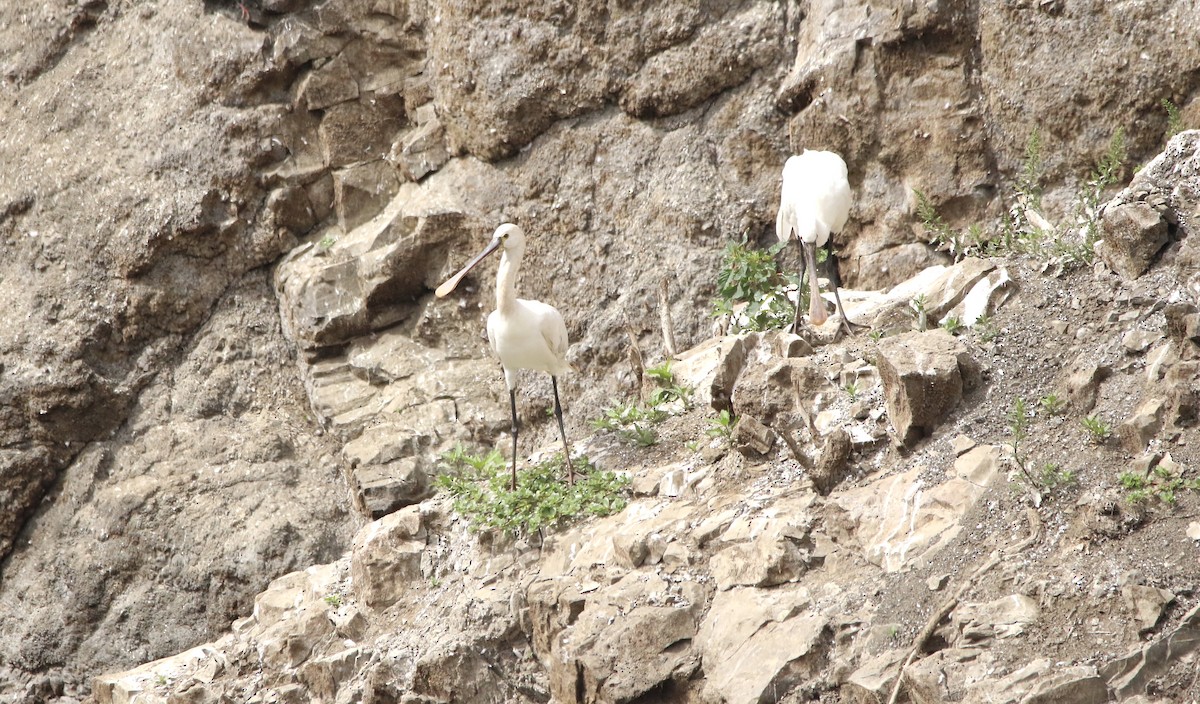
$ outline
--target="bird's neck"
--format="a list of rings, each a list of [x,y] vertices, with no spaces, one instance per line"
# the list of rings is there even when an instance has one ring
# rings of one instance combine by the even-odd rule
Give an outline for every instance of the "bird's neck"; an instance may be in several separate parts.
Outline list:
[[[522,257],[519,253],[514,255],[505,250],[502,254],[498,270],[496,293],[496,309],[502,313],[510,311],[514,308],[516,299],[516,280]]]

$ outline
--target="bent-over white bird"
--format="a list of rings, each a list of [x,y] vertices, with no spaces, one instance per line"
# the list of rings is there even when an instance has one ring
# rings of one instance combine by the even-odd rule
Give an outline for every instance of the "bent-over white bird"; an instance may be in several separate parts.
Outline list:
[[[851,196],[845,161],[837,154],[826,151],[807,150],[788,158],[783,169],[780,206],[777,214],[776,229],[779,240],[785,242],[795,239],[801,247],[800,274],[799,284],[802,289],[805,270],[810,272],[810,295],[809,318],[814,325],[822,325],[828,318],[820,294],[816,265],[815,250],[827,243],[831,233],[840,233],[848,218]],[[848,334],[852,332],[835,282],[834,291],[844,327]],[[796,312],[792,330],[798,332],[801,311],[800,296],[798,290]]]
[[[557,309],[540,301],[517,298],[515,285],[525,248],[525,235],[519,226],[507,222],[497,228],[490,243],[457,273],[437,288],[435,294],[440,298],[452,292],[467,273],[495,250],[503,249],[497,275],[496,309],[488,315],[486,328],[490,346],[501,362],[510,398],[513,444],[512,471],[512,489],[517,488],[517,457],[518,417],[516,407],[517,370],[525,369],[548,372],[551,376],[555,406],[554,410],[564,447],[569,483],[574,484],[574,475],[557,386],[557,377],[571,369],[566,357],[569,344],[565,322]]]

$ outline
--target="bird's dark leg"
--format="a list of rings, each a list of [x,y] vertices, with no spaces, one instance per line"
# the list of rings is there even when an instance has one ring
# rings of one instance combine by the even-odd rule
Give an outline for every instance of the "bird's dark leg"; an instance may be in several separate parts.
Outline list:
[[[575,477],[570,455],[571,455],[569,445],[566,436],[558,390],[556,377],[552,375],[552,386],[554,395],[555,407],[555,414],[563,443],[565,461],[568,471],[568,480],[569,484],[574,485],[575,481]]]
[[[517,488],[517,458],[518,420],[515,396],[515,389],[510,389],[511,430],[513,439],[512,464],[512,477],[511,488],[514,492]]]
[[[794,320],[790,330],[794,334],[799,334],[804,286],[804,281],[806,270],[806,259],[802,241],[798,237],[795,239],[800,251],[800,255],[799,259],[800,263],[799,274],[797,289],[797,299]]]
[[[841,284],[840,280],[840,276],[836,265],[832,266],[833,276],[831,281],[834,292],[838,310],[841,315],[843,329],[846,331],[847,335],[853,335],[855,327],[867,327],[849,321],[847,312],[840,299],[839,289]]]

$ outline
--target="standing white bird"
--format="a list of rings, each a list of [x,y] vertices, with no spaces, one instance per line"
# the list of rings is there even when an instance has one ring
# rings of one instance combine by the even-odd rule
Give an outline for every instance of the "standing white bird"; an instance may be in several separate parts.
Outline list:
[[[848,219],[851,195],[845,162],[838,154],[826,151],[804,150],[802,154],[788,157],[783,169],[780,206],[777,214],[776,229],[779,240],[784,243],[795,238],[802,250],[800,265],[800,287],[802,288],[806,267],[810,277],[810,295],[809,318],[814,325],[822,325],[828,318],[820,293],[816,268],[815,251],[827,243],[831,234],[840,232]],[[843,324],[848,334],[852,332],[835,283],[834,291]],[[801,314],[800,296],[798,291],[796,313],[792,328],[797,333]]]
[[[496,309],[488,316],[486,328],[490,346],[501,362],[510,398],[513,445],[512,470],[512,489],[517,488],[517,455],[518,421],[516,403],[517,371],[523,369],[548,372],[551,376],[557,421],[564,447],[569,482],[573,485],[575,480],[557,386],[557,376],[572,369],[566,359],[569,342],[564,320],[557,309],[539,301],[516,298],[516,280],[525,249],[525,235],[518,225],[507,223],[497,228],[490,243],[455,275],[439,286],[435,293],[440,299],[453,291],[464,276],[489,254],[502,247],[502,255],[497,274]]]

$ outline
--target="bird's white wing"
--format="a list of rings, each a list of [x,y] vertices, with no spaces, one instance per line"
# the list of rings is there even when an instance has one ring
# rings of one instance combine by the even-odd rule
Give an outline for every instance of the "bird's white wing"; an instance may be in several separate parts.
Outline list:
[[[832,152],[805,150],[802,154],[790,157],[784,165],[781,192],[781,206],[777,221],[777,234],[784,227],[794,227],[798,238],[821,247],[827,240],[830,232],[840,232],[848,218],[851,196],[845,163],[840,156]]]

